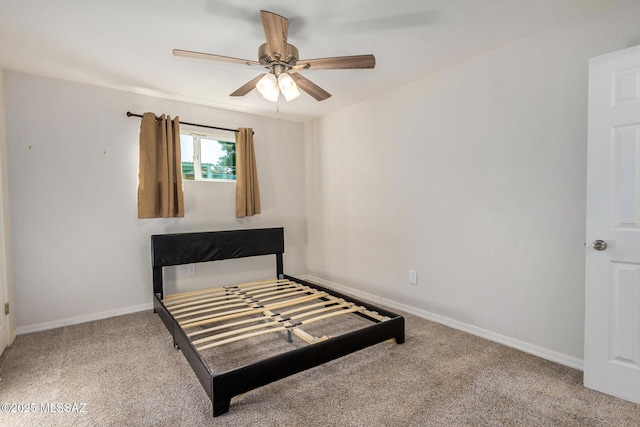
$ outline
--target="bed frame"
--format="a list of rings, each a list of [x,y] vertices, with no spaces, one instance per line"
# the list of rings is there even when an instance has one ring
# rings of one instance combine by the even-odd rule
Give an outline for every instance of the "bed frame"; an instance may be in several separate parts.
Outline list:
[[[399,344],[404,342],[404,318],[391,312],[323,287],[283,274],[284,228],[267,228],[263,229],[151,235],[154,310],[172,335],[174,347],[181,350],[212,402],[214,418],[228,411],[232,398],[256,388],[384,341],[394,340]],[[355,314],[371,321],[371,325],[337,336],[327,337],[300,348],[294,348],[281,354],[220,373],[213,372],[192,340],[168,307],[171,296],[164,296],[162,267],[262,255],[275,255],[277,280],[296,282],[302,295],[315,295],[330,304],[344,300],[360,308]],[[290,342],[292,330],[295,334],[297,324],[289,323],[287,318],[281,320]],[[250,301],[252,310],[263,310],[271,316],[279,316],[269,311],[270,307]],[[283,345],[291,346],[284,340]],[[221,287],[226,291],[230,287]]]

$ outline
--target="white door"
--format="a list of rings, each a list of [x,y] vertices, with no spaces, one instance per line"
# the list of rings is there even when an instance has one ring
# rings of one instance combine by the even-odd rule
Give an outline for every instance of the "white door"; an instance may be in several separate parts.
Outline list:
[[[589,69],[589,103],[586,256],[586,284],[584,386],[640,404],[640,46],[590,59]]]

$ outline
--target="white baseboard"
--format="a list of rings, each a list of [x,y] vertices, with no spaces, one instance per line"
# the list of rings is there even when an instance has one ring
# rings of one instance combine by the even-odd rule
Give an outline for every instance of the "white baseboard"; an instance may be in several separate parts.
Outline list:
[[[319,285],[375,303],[379,303],[387,307],[398,309],[428,320],[504,345],[542,358],[553,362],[579,370],[583,370],[584,363],[583,360],[576,358],[509,337],[456,320],[374,295],[335,283],[310,275],[297,275],[302,279]]]
[[[69,318],[63,319],[32,325],[18,327],[15,330],[16,335],[18,335],[47,330],[103,319],[131,313],[153,309],[153,303],[149,303],[126,307],[119,309],[103,312]]]
[[[557,363],[579,370],[583,370],[583,360],[540,347],[456,320],[371,294],[310,275],[297,275],[302,279],[359,298],[391,308],[398,309],[417,316],[507,346],[542,358]],[[147,303],[114,310],[52,321],[38,324],[19,327],[15,329],[15,334],[18,335],[36,332],[108,318],[131,313],[153,309],[153,303]]]

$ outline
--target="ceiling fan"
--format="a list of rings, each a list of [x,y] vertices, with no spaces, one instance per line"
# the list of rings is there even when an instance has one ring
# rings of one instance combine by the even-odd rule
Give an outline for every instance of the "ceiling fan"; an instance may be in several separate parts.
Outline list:
[[[288,102],[300,95],[299,88],[320,102],[328,98],[332,95],[300,74],[301,69],[373,69],[375,65],[375,58],[373,54],[322,58],[305,60],[298,59],[298,49],[287,42],[288,30],[288,19],[271,12],[261,10],[260,14],[265,36],[267,42],[261,45],[258,50],[258,61],[249,60],[225,56],[175,49],[172,54],[178,56],[242,64],[250,66],[264,66],[269,72],[257,76],[233,92],[229,96],[244,96],[255,88],[268,100],[277,102],[280,92]]]

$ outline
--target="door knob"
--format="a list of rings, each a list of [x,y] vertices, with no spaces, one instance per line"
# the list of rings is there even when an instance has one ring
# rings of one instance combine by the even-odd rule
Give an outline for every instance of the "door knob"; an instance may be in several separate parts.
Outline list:
[[[606,250],[607,249],[607,245],[606,241],[602,240],[595,240],[592,244],[592,246],[595,250],[602,251]]]

